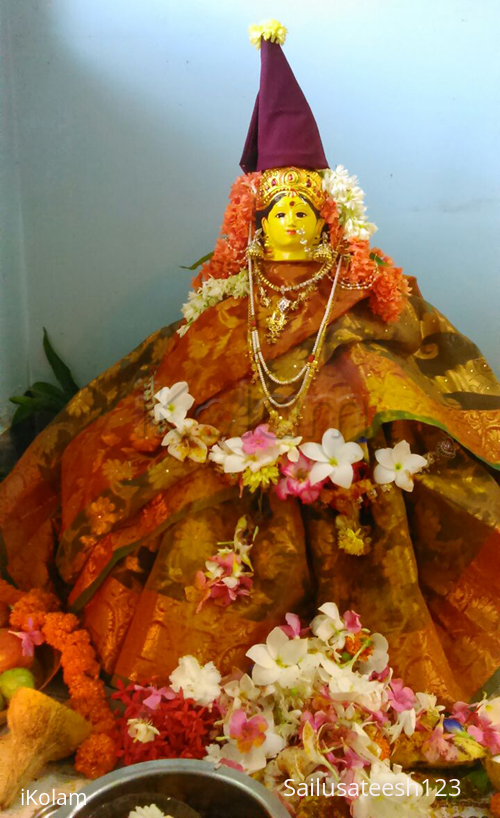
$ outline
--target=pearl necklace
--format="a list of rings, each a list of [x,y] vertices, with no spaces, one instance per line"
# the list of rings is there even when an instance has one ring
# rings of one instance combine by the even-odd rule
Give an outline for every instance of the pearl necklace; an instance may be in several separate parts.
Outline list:
[[[271,418],[282,431],[291,431],[290,427],[295,426],[293,422],[284,420],[277,411],[297,405],[299,415],[302,401],[319,367],[319,359],[328,325],[330,320],[341,264],[341,258],[339,257],[335,274],[323,317],[318,330],[312,350],[300,372],[291,378],[285,379],[279,378],[272,373],[267,365],[262,352],[256,316],[254,292],[253,261],[249,256],[248,261],[248,280],[249,284],[248,307],[248,337],[249,353],[254,377],[259,379],[263,394],[265,403]],[[282,402],[277,401],[270,393],[266,380],[266,375],[270,380],[279,385],[289,385],[302,381],[296,393],[290,398]]]

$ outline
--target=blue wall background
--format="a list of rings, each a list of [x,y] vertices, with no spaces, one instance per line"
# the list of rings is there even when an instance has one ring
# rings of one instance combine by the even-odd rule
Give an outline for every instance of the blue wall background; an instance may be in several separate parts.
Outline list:
[[[5,398],[34,379],[49,377],[41,346],[43,325],[82,385],[135,346],[153,330],[176,319],[192,274],[179,269],[212,249],[238,163],[258,85],[259,57],[247,40],[247,25],[273,15],[289,27],[286,54],[317,118],[330,164],[342,163],[359,177],[372,220],[380,227],[375,239],[409,273],[418,276],[424,295],[479,344],[493,365],[500,369],[499,335],[500,115],[500,4],[495,0],[254,0],[176,0],[1,0],[4,114],[0,136],[1,218],[9,237],[2,247],[0,290],[0,398],[6,423]]]

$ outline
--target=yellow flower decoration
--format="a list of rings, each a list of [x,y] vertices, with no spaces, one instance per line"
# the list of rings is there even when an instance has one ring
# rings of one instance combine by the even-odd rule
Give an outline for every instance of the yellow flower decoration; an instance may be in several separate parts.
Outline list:
[[[89,412],[93,404],[93,397],[89,389],[81,389],[75,396],[68,405],[67,410],[69,414],[78,417]]]
[[[251,25],[249,28],[249,34],[250,42],[259,50],[261,46],[261,39],[270,40],[280,45],[284,45],[286,38],[287,30],[277,19],[269,19],[258,25]]]
[[[117,507],[106,497],[100,497],[90,505],[88,515],[91,526],[92,533],[98,536],[103,535],[110,531],[118,516],[114,513]]]
[[[248,467],[243,473],[243,478],[242,483],[249,488],[251,493],[253,493],[260,487],[267,489],[272,484],[276,484],[279,479],[279,473],[278,466],[274,464],[265,466],[256,472],[251,471]]]

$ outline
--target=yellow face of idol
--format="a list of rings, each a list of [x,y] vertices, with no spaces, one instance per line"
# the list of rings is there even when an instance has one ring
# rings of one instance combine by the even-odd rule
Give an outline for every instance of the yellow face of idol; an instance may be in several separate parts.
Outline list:
[[[312,252],[319,242],[324,223],[323,219],[318,218],[312,206],[295,192],[283,196],[276,202],[266,217],[262,217],[262,228],[264,236],[265,252],[266,258],[278,261],[298,261],[311,260]]]

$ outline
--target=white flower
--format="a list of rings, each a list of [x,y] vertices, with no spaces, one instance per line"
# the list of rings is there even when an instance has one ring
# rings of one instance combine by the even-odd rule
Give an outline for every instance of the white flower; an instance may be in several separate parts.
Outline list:
[[[148,743],[154,740],[156,735],[159,735],[159,730],[153,726],[151,722],[143,719],[133,718],[127,721],[129,736],[135,741],[142,743]]]
[[[187,413],[194,403],[194,397],[189,394],[187,382],[177,382],[171,387],[164,387],[157,392],[154,397],[159,402],[154,408],[154,417],[156,421],[166,420],[176,426],[182,423],[186,417]]]
[[[416,713],[414,708],[397,713],[399,714],[397,720],[394,724],[387,728],[387,731],[390,735],[392,743],[404,732],[407,736],[411,736],[415,732],[416,720]]]
[[[343,227],[346,238],[351,239],[368,240],[378,228],[366,220],[366,208],[364,202],[364,194],[358,183],[357,176],[350,176],[348,172],[343,166],[339,165],[334,169],[328,169],[322,173],[323,179],[323,187],[336,203],[339,216],[339,222]]]
[[[279,454],[287,454],[289,462],[298,462],[299,456],[299,451],[298,447],[302,440],[302,436],[294,437],[286,436],[282,438],[278,438],[276,442],[279,450]]]
[[[186,418],[173,429],[166,434],[162,441],[162,446],[168,446],[168,453],[180,461],[184,461],[187,457],[193,461],[202,463],[206,461],[208,452],[208,446],[212,445],[217,439],[219,435],[218,431],[214,427],[204,424],[200,424],[194,419]]]
[[[280,627],[276,627],[269,634],[265,644],[259,644],[250,648],[246,654],[255,663],[252,673],[252,679],[255,684],[265,686],[277,682],[284,688],[293,687],[300,675],[299,663],[304,659],[307,653],[308,639],[289,639]]]
[[[376,711],[381,708],[384,698],[385,689],[383,684],[375,680],[371,681],[364,676],[354,671],[348,666],[341,667],[330,661],[327,666],[330,677],[328,683],[330,695],[332,699],[342,702],[355,702],[369,710]],[[322,663],[324,667],[326,663]]]
[[[224,756],[230,747],[234,747],[238,753],[237,760],[248,774],[251,774],[266,767],[267,759],[274,757],[286,747],[286,740],[276,732],[274,721],[273,712],[269,709],[260,714],[264,718],[267,723],[267,727],[265,731],[265,741],[259,746],[254,746],[247,751],[243,751],[238,748],[239,737],[230,737],[230,718],[226,718],[224,725],[224,733],[230,744],[223,745],[222,750]],[[245,743],[245,737],[242,742]]]
[[[177,331],[179,335],[183,336],[193,322],[208,308],[214,306],[225,298],[230,297],[241,298],[248,294],[248,282],[247,271],[244,269],[237,274],[231,276],[227,279],[222,279],[210,278],[203,282],[202,286],[196,291],[191,291],[188,296],[188,300],[181,309],[181,311],[187,323],[182,325]]]
[[[375,452],[375,456],[378,463],[374,470],[374,478],[377,483],[384,484],[395,482],[398,487],[407,491],[413,491],[413,482],[412,475],[418,472],[427,465],[427,460],[423,457],[419,455],[411,453],[410,446],[407,441],[403,440],[396,444],[395,448],[386,448],[380,449]]]
[[[422,785],[416,782],[399,768],[391,770],[388,764],[376,762],[371,766],[369,781],[369,785],[378,785],[378,787],[365,786],[359,797],[352,802],[351,808],[353,818],[407,818],[428,818],[430,806],[435,798],[435,791],[431,790],[428,795],[424,793],[424,789]]]
[[[239,473],[244,471],[248,468],[253,472],[257,472],[264,466],[274,463],[280,455],[280,451],[277,445],[269,447],[265,449],[258,449],[250,455],[243,451],[243,441],[241,437],[234,437],[221,442],[212,448],[209,455],[209,459],[223,466],[224,473]]]
[[[185,698],[192,698],[198,703],[205,706],[210,704],[219,697],[221,676],[213,662],[209,662],[202,667],[194,656],[189,655],[181,658],[178,666],[169,677],[172,689],[176,693],[181,690]]]
[[[323,435],[321,445],[316,443],[305,443],[300,446],[301,451],[308,457],[317,462],[311,469],[309,477],[311,484],[315,484],[329,477],[333,484],[346,488],[350,488],[353,478],[353,471],[352,464],[363,459],[363,450],[357,443],[351,442],[345,443],[344,438],[338,430],[329,428]]]
[[[369,657],[365,660],[358,660],[357,666],[357,670],[365,675],[369,675],[373,672],[381,673],[386,667],[389,661],[388,648],[388,641],[383,635],[376,633],[370,636],[373,651]]]
[[[487,717],[493,725],[500,726],[500,696],[482,702],[477,711],[480,716]]]
[[[223,688],[224,693],[232,699],[234,699],[233,707],[238,708],[241,706],[242,701],[248,701],[253,702],[258,700],[261,696],[261,691],[253,682],[248,674],[244,674],[239,680],[234,680],[226,684]]]
[[[318,610],[322,613],[314,618],[311,624],[311,629],[314,635],[325,642],[329,642],[331,638],[345,631],[345,625],[339,613],[338,606],[334,603],[325,603]],[[340,646],[343,647],[345,638]]]
[[[437,699],[436,695],[422,692],[417,692],[415,695],[419,705],[417,712],[425,711],[431,713],[439,714],[441,711],[445,710],[445,706],[441,705],[437,705]]]

